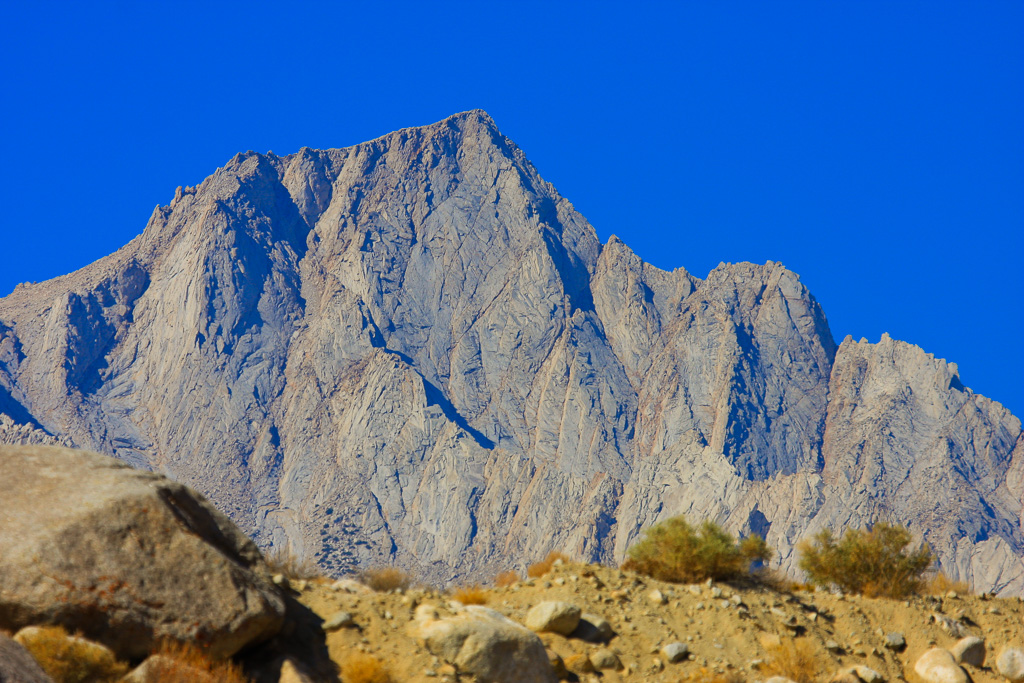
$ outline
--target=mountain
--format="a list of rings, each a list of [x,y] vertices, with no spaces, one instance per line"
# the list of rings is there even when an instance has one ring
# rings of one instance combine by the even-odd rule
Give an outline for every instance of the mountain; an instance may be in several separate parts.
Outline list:
[[[432,580],[447,581],[527,564],[554,547],[586,561],[616,562],[644,527],[668,516],[713,517],[734,531],[764,533],[783,567],[794,568],[793,546],[810,532],[882,519],[905,524],[932,544],[946,573],[979,589],[1019,595],[1024,587],[1024,443],[1019,420],[999,404],[962,386],[955,366],[898,340],[834,342],[824,312],[796,275],[779,264],[722,264],[701,280],[681,268],[668,273],[645,263],[615,236],[602,245],[592,227],[480,110],[343,149],[237,155],[198,186],[179,188],[169,205],[156,207],[143,233],[115,253],[67,276],[18,287],[0,303],[0,418],[0,442],[57,443],[108,453],[138,467],[159,470],[203,492],[262,546],[286,547],[336,573],[370,563],[394,562]]]

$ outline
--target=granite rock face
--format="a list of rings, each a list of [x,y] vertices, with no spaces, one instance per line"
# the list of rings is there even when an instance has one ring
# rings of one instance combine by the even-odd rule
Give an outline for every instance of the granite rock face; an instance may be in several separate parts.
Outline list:
[[[49,446],[0,446],[0,478],[5,488],[0,512],[0,624],[9,629],[56,623],[113,649],[120,658],[142,658],[167,639],[200,644],[214,657],[230,656],[248,644],[268,639],[279,631],[284,621],[285,599],[273,585],[258,549],[230,520],[189,489],[158,474],[135,470],[112,458],[87,452]]]
[[[450,580],[528,564],[555,547],[586,560],[616,562],[645,526],[675,514],[717,518],[733,531],[765,533],[784,567],[794,567],[793,545],[810,531],[880,519],[907,524],[933,545],[947,574],[973,582],[975,589],[1019,593],[1024,587],[1022,516],[1024,452],[1020,421],[997,403],[964,389],[953,366],[898,341],[834,343],[821,307],[794,274],[779,264],[721,264],[704,279],[647,265],[614,236],[603,246],[586,220],[547,182],[483,112],[472,111],[345,149],[300,151],[287,157],[242,153],[195,188],[180,188],[169,205],[157,207],[143,233],[119,251],[77,272],[44,283],[21,286],[0,301],[0,411],[8,415],[0,440],[54,440],[111,454],[135,466],[163,471],[205,493],[263,546],[286,546],[335,573],[370,562],[395,562],[433,580]]]

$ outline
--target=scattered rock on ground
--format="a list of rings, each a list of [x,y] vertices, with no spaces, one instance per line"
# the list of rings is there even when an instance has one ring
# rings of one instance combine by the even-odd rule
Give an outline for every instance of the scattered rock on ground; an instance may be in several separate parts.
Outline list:
[[[0,633],[0,683],[53,683],[52,679],[46,674],[22,644]]]
[[[914,670],[926,683],[968,683],[968,678],[966,674],[960,667],[951,653],[946,650],[938,648],[932,648],[924,653],[915,663]]]
[[[600,649],[590,655],[590,660],[596,670],[621,670],[623,667],[619,658],[615,653],[607,649]]]
[[[614,635],[614,631],[610,623],[605,619],[599,616],[587,613],[583,613],[575,630],[571,633],[571,637],[589,642],[596,643],[608,642]]]
[[[884,645],[886,648],[896,652],[902,652],[906,647],[906,641],[902,633],[893,632],[885,635],[884,640]]]
[[[552,683],[556,680],[545,647],[536,634],[492,609],[476,605],[466,606],[460,613],[448,618],[435,618],[436,610],[427,604],[417,608],[413,630],[429,651],[467,673],[475,675],[481,683],[517,683],[521,681],[535,681],[539,683]]]
[[[580,608],[568,602],[556,601],[545,601],[534,606],[526,615],[525,624],[531,630],[537,632],[552,632],[567,636],[573,633],[579,624],[581,617],[581,612]]]
[[[999,673],[1006,678],[1014,683],[1024,681],[1024,651],[1018,648],[1008,647],[1001,652],[996,661],[996,667]]]
[[[680,642],[672,642],[662,647],[661,652],[669,663],[676,663],[687,659],[689,652],[689,648],[687,644]]]
[[[348,612],[341,611],[335,614],[330,618],[324,622],[322,627],[324,631],[332,631],[344,627],[350,627],[355,625],[353,616]]]
[[[983,667],[986,656],[985,640],[975,636],[969,636],[958,641],[950,650],[957,662],[961,664],[967,664],[976,667]]]

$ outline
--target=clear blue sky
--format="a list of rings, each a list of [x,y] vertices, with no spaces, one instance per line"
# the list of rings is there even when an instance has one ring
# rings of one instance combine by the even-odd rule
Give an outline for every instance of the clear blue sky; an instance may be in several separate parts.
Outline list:
[[[154,206],[170,202],[176,186],[196,184],[237,152],[347,146],[405,126],[429,123],[461,110],[482,107],[595,226],[603,241],[615,233],[647,260],[663,268],[682,266],[701,277],[721,261],[780,261],[799,274],[825,307],[834,335],[877,340],[883,331],[958,363],[964,384],[1024,413],[1024,2],[839,2],[707,2],[665,3],[257,3],[191,2],[3,3],[0,14],[5,159],[0,172],[0,296],[22,280],[38,281],[76,269],[118,248],[141,231]]]

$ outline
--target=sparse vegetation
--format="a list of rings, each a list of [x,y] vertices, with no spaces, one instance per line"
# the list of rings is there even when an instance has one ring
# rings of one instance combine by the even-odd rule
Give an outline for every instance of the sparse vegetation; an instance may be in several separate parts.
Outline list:
[[[412,584],[412,578],[404,571],[395,567],[375,567],[360,571],[356,576],[357,580],[377,592],[388,592],[394,590],[407,590]]]
[[[764,673],[768,676],[779,676],[790,679],[796,683],[814,683],[819,673],[819,666],[813,649],[807,641],[801,639],[795,640],[787,639],[767,648],[768,658],[763,668]]]
[[[914,551],[907,551],[913,537],[906,528],[878,522],[868,530],[848,529],[840,540],[836,541],[831,531],[823,530],[811,540],[800,544],[799,549],[802,554],[799,565],[807,574],[811,583],[824,586],[834,586],[846,592],[859,593],[871,597],[901,598],[922,593],[925,587],[924,574],[932,564],[932,554],[927,544]]]
[[[455,589],[451,595],[452,599],[464,605],[483,605],[487,604],[489,597],[485,589],[479,584],[468,586],[463,586]]]
[[[565,555],[556,551],[550,551],[542,561],[528,566],[526,575],[530,578],[538,578],[548,573],[554,565],[556,561],[560,560],[567,563],[570,559]]]
[[[249,683],[249,679],[244,675],[240,666],[230,661],[213,661],[197,647],[168,640],[162,644],[157,653],[163,657],[155,661],[151,680],[167,683],[195,683],[198,677],[223,683]]]
[[[680,515],[648,528],[643,539],[628,550],[628,558],[623,565],[623,569],[647,575],[659,580],[674,582],[693,583],[707,579],[726,580],[750,575],[752,563],[768,561],[772,553],[763,539],[755,535],[744,538],[739,543],[718,525],[710,521],[703,522],[699,529],[695,529]]]
[[[371,655],[359,652],[352,652],[345,657],[340,665],[342,682],[347,683],[394,683],[388,668],[379,660]]]
[[[289,581],[308,580],[319,577],[321,573],[318,567],[307,559],[300,558],[292,552],[290,548],[275,548],[265,555],[265,561],[272,574],[282,574],[287,577]]]
[[[494,581],[495,586],[501,588],[512,586],[520,580],[519,574],[513,570],[508,570],[498,574],[495,578]]]
[[[80,638],[70,636],[64,628],[58,626],[42,627],[35,631],[31,637],[22,637],[22,643],[44,671],[57,683],[112,683],[121,679],[129,670],[128,665],[117,660],[108,650]]]
[[[971,595],[970,585],[963,581],[955,581],[951,579],[943,572],[939,571],[926,582],[924,592],[930,595],[944,595],[950,592],[954,592],[960,595]]]
[[[741,674],[734,672],[719,673],[705,667],[701,667],[685,676],[680,680],[686,683],[744,683],[745,679]]]

